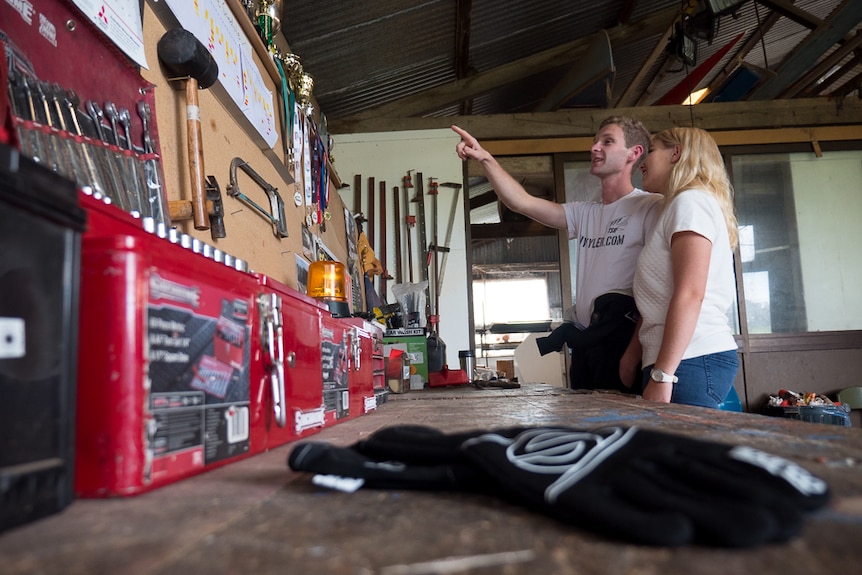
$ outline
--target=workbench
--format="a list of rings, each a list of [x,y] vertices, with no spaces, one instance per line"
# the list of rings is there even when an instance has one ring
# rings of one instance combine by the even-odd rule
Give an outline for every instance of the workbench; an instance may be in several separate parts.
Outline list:
[[[830,506],[808,517],[803,535],[787,543],[740,550],[692,546],[677,548],[649,547],[611,541],[484,494],[361,490],[349,495],[312,486],[309,475],[289,471],[285,462],[294,445],[287,445],[136,497],[103,500],[77,500],[61,513],[0,534],[0,571],[4,574],[209,574],[232,573],[416,575],[438,573],[503,574],[722,574],[841,575],[859,572],[862,558],[862,433],[858,428],[825,425],[759,415],[653,403],[616,393],[576,392],[548,385],[523,383],[520,389],[479,389],[468,386],[438,388],[393,395],[370,414],[323,430],[311,438],[346,446],[385,426],[409,423],[428,425],[447,431],[515,425],[559,424],[589,428],[609,424],[637,425],[722,442],[748,445],[792,459],[829,482],[834,495]]]

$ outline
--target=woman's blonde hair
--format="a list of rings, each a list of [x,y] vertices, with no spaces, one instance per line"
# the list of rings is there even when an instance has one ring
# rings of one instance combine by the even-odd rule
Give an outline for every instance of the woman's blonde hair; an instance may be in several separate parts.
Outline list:
[[[653,136],[652,141],[667,148],[680,145],[680,159],[673,165],[668,184],[668,190],[665,196],[665,205],[669,204],[679,192],[689,189],[699,189],[712,193],[718,202],[724,216],[732,249],[736,247],[738,239],[738,225],[734,210],[733,191],[722,156],[714,139],[705,131],[698,128],[676,127],[661,131]]]

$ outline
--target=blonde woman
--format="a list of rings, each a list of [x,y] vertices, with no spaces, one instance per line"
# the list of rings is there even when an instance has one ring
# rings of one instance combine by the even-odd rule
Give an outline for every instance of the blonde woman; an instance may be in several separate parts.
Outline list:
[[[664,206],[654,231],[640,254],[634,279],[634,294],[641,318],[638,337],[644,369],[644,398],[655,401],[680,403],[717,408],[729,393],[738,369],[737,346],[726,317],[736,295],[733,262],[733,249],[737,241],[737,224],[733,209],[733,192],[718,146],[707,132],[694,128],[671,128],[652,136],[648,154],[641,168],[644,188],[664,195]],[[634,344],[626,353],[638,352]]]

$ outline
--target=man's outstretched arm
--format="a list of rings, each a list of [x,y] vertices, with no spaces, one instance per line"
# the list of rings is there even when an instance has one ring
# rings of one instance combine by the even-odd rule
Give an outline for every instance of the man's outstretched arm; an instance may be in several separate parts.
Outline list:
[[[480,145],[477,139],[464,130],[453,125],[452,129],[461,137],[461,141],[456,145],[456,153],[463,160],[474,160],[480,164],[486,177],[500,200],[510,209],[515,212],[526,216],[547,226],[562,229],[567,229],[565,212],[561,204],[531,195],[501,166],[491,154]]]

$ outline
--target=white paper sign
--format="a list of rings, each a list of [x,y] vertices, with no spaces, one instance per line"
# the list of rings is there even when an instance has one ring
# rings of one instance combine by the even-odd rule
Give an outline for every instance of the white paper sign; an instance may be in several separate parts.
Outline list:
[[[119,48],[140,66],[148,69],[144,49],[142,20],[138,0],[73,0],[74,4]]]
[[[164,0],[181,26],[193,34],[212,54],[219,68],[219,82],[242,113],[255,128],[270,148],[277,142],[278,136],[276,125],[274,95],[267,88],[260,71],[253,59],[254,50],[229,7],[223,2],[215,0]]]

